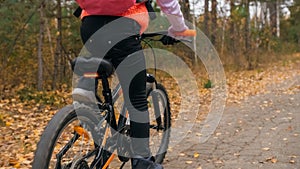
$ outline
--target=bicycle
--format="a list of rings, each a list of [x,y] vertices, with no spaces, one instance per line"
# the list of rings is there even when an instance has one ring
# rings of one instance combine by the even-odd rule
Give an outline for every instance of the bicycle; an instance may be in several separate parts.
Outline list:
[[[124,105],[119,114],[115,114],[114,103],[120,98],[122,91],[120,84],[117,85],[115,89],[111,90],[108,79],[113,73],[113,66],[109,61],[98,58],[92,58],[88,59],[82,58],[76,58],[72,63],[76,63],[89,64],[89,67],[97,67],[97,71],[99,76],[94,78],[102,81],[102,94],[105,100],[103,101],[97,96],[98,102],[96,106],[85,103],[75,102],[71,105],[65,106],[54,115],[46,127],[41,137],[36,150],[33,163],[33,169],[44,169],[48,168],[63,169],[88,169],[99,168],[106,169],[110,164],[116,155],[122,163],[120,169],[124,167],[125,163],[130,160],[130,140],[129,136],[130,130],[128,114]],[[147,94],[150,119],[150,147],[152,152],[155,156],[155,163],[162,163],[167,152],[169,142],[171,122],[171,116],[169,99],[166,90],[162,84],[158,83],[153,75],[147,73]],[[147,39],[156,41],[150,37],[165,35],[167,32],[146,33],[141,36],[143,40]],[[75,73],[82,76],[90,71],[85,69],[79,69]],[[159,137],[158,141],[151,139],[155,136]]]

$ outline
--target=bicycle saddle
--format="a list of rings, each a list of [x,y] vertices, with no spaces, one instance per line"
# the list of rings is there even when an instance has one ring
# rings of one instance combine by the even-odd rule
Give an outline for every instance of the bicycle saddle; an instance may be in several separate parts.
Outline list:
[[[112,63],[109,61],[101,58],[89,57],[91,58],[77,57],[71,61],[71,66],[74,73],[80,76],[82,76],[89,73],[98,73],[99,78],[101,78],[101,76],[106,75],[108,78],[114,71],[114,69]]]

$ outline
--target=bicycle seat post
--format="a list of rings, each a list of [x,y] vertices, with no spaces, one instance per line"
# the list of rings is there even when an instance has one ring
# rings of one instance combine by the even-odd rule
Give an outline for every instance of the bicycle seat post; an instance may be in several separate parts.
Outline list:
[[[102,91],[103,97],[104,95],[105,103],[107,103],[112,105],[112,97],[111,90],[109,86],[108,78],[106,74],[102,74],[101,77],[103,90]]]

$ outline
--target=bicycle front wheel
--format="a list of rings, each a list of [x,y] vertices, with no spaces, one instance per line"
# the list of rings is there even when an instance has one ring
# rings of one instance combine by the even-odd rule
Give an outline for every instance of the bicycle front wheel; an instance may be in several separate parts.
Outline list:
[[[155,157],[156,163],[162,163],[164,159],[168,149],[170,133],[171,121],[171,116],[169,99],[165,88],[161,84],[157,84],[155,88],[148,88],[147,94],[148,98],[148,108],[150,116],[150,147],[152,154],[156,156]]]
[[[99,132],[98,128],[101,127],[99,122],[104,122],[104,117],[101,116],[99,112],[98,113],[86,106],[79,108],[75,108],[72,104],[63,108],[55,114],[48,124],[44,131],[38,144],[33,163],[32,168],[35,169],[55,169],[82,168],[88,168],[92,164],[96,154],[95,147],[97,147],[97,143],[101,141],[101,135],[97,132]]]

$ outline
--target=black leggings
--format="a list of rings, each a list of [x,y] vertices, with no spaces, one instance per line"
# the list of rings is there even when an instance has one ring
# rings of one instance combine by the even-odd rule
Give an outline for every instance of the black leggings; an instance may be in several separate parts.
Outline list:
[[[136,155],[140,155],[146,157],[150,155],[149,148],[149,116],[147,104],[146,89],[146,69],[144,54],[143,54],[139,36],[140,26],[135,21],[128,18],[122,18],[111,16],[89,16],[84,18],[83,17],[81,28],[81,37],[85,46],[92,55],[92,57],[103,57],[111,61],[116,70],[119,80],[123,90],[125,104],[128,110],[131,121],[131,137],[136,138],[145,138],[143,139],[139,139],[134,142],[132,147]]]

